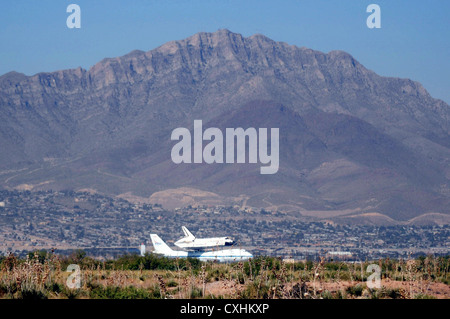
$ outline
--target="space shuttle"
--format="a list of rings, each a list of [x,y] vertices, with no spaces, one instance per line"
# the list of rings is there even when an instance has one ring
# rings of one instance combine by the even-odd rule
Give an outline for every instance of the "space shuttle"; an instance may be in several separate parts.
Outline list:
[[[234,242],[231,238],[227,237],[221,237],[201,238],[197,238],[184,226],[181,227],[185,236],[174,243],[177,247],[188,250],[203,250],[209,248],[225,246],[230,246],[234,244]]]
[[[157,234],[149,234],[154,247],[154,253],[170,258],[196,258],[202,261],[232,262],[249,260],[254,256],[249,252],[243,249],[228,249],[220,250],[202,251],[204,250],[196,251],[179,251],[171,249]]]

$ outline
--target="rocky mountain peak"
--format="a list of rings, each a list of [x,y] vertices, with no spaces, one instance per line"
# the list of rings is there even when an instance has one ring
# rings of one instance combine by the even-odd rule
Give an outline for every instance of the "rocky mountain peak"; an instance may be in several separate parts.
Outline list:
[[[380,76],[367,69],[348,53],[341,51],[322,52],[275,41],[258,34],[248,37],[223,29],[212,33],[200,32],[185,39],[172,41],[147,52],[136,50],[121,57],[105,58],[87,70],[81,68],[41,73],[31,76],[11,72],[0,77],[0,146],[0,187],[15,188],[24,185],[33,189],[73,189],[88,188],[115,195],[130,192],[139,196],[148,197],[155,192],[181,187],[212,191],[226,199],[247,198],[247,205],[297,211],[332,211],[339,215],[346,211],[383,213],[397,219],[407,219],[430,211],[448,213],[450,198],[450,107],[442,101],[433,99],[421,84],[411,80]],[[191,127],[194,119],[202,119],[205,126],[222,127],[270,127],[274,125],[280,128],[280,170],[272,177],[261,177],[257,168],[246,166],[221,165],[177,166],[170,161],[170,132],[177,127]]]

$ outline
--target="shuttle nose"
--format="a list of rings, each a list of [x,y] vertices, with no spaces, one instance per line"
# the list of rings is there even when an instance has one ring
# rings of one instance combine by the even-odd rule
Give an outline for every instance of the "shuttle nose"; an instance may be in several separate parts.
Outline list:
[[[235,244],[235,241],[230,238],[226,237],[228,238],[225,238],[225,246],[231,246]]]

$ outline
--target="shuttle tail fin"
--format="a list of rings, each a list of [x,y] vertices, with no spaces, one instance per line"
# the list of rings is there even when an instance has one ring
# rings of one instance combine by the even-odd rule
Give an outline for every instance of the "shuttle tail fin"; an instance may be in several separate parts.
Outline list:
[[[173,250],[156,234],[150,234],[151,239],[154,247],[155,253],[160,254],[169,254],[173,252]]]
[[[182,229],[185,235],[185,236],[190,238],[195,239],[195,236],[184,226],[182,226]]]

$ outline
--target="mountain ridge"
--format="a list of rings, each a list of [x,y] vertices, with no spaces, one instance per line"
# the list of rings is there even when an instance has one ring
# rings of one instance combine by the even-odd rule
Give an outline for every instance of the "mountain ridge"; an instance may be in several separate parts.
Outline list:
[[[0,121],[0,140],[4,150],[0,156],[0,187],[11,188],[24,184],[37,185],[34,189],[65,188],[93,188],[115,195],[130,192],[147,198],[158,191],[180,187],[190,187],[214,191],[228,197],[243,195],[249,196],[251,205],[267,207],[261,194],[267,190],[282,203],[295,202],[296,209],[347,209],[361,206],[361,212],[369,212],[373,205],[364,204],[374,197],[383,214],[405,220],[429,212],[448,213],[446,207],[450,197],[450,107],[443,101],[432,98],[420,83],[411,80],[380,76],[367,69],[345,51],[322,52],[274,41],[262,35],[246,37],[228,30],[220,30],[213,33],[201,32],[185,39],[169,42],[149,51],[135,50],[121,57],[104,59],[86,70],[82,68],[38,73],[30,77],[13,71],[0,77]],[[239,124],[246,127],[271,126],[271,118],[286,132],[280,142],[283,148],[280,175],[264,180],[254,174],[256,168],[206,166],[176,167],[170,160],[170,131],[177,127],[192,127],[194,118],[219,127]],[[298,199],[302,196],[316,198],[306,204]],[[348,173],[339,175],[335,170],[339,167]]]

